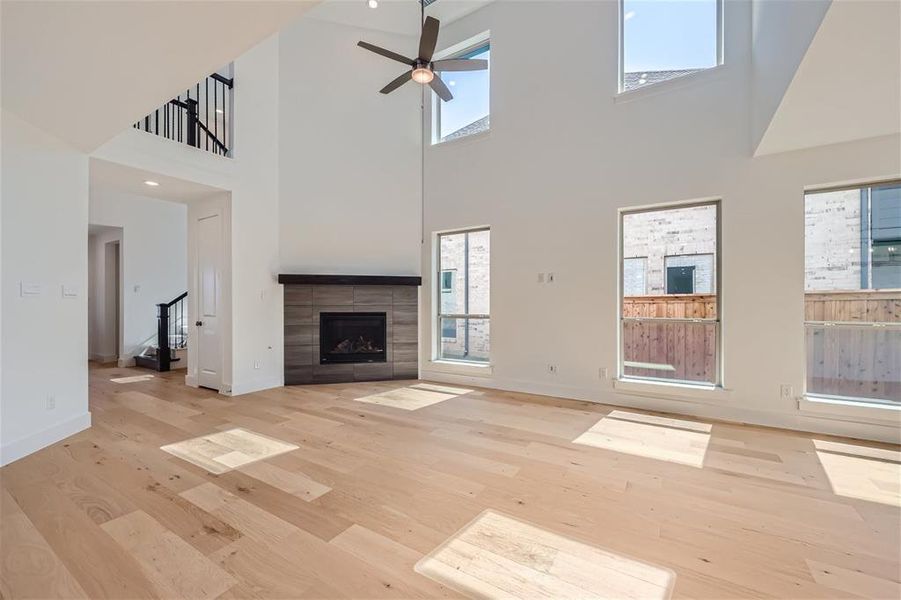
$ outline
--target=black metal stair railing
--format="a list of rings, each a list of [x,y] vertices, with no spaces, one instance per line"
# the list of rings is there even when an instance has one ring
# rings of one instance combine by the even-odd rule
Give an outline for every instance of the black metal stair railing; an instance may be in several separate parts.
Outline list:
[[[186,347],[187,341],[187,291],[170,302],[158,304],[157,355],[157,367],[159,371],[170,371],[171,363],[180,360],[173,356],[174,351]]]
[[[134,128],[160,136],[223,156],[229,156],[231,96],[235,80],[223,76],[215,72],[205,79],[134,124]]]

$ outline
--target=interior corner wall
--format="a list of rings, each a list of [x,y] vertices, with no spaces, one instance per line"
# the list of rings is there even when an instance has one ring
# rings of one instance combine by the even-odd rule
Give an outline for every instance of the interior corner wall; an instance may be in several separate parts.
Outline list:
[[[424,378],[714,418],[877,439],[898,439],[897,425],[813,417],[799,410],[797,397],[781,398],[780,385],[790,385],[799,397],[805,387],[804,308],[804,187],[900,176],[901,138],[892,136],[757,158],[751,158],[750,95],[751,3],[726,1],[726,63],[716,71],[659,90],[617,97],[617,2],[552,1],[495,2],[442,29],[440,49],[490,29],[492,37],[490,134],[426,148],[426,230],[434,241],[435,231],[487,225],[491,226],[491,373],[484,376],[463,375],[431,360],[436,328],[433,313],[434,292],[422,294],[420,361]],[[661,393],[628,394],[612,384],[618,365],[619,210],[709,198],[722,200],[722,348],[724,393],[715,400],[699,396],[674,400]],[[431,242],[422,252],[424,290],[436,289]],[[560,69],[575,56],[593,56],[591,77],[576,69]],[[538,283],[538,273],[555,272],[555,283]]]
[[[122,359],[129,364],[149,338],[155,339],[157,328],[157,304],[172,300],[187,290],[187,206],[183,204],[120,192],[116,190],[96,187],[90,190],[89,224],[122,228],[122,241],[120,246],[122,325],[121,337]]]
[[[2,253],[2,387],[0,395],[0,464],[8,463],[90,426],[88,407],[87,326],[88,157],[4,110],[2,114],[0,149],[2,168],[2,216]],[[73,295],[64,297],[63,286]]]
[[[333,274],[416,275],[420,273],[420,201],[421,195],[420,115],[421,87],[411,82],[388,95],[379,94],[379,89],[402,73],[405,66],[355,46],[362,39],[405,54],[414,54],[417,42],[415,37],[390,34],[305,18],[281,31],[280,72],[280,259],[283,272]]]

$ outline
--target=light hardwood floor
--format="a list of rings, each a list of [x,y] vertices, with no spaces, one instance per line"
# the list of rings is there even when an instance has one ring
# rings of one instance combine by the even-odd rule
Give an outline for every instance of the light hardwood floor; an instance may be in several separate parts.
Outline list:
[[[899,598],[901,471],[898,448],[852,440],[696,420],[523,394],[403,382],[294,387],[231,398],[185,387],[178,372],[120,385],[109,380],[141,373],[135,369],[91,368],[92,428],[0,470],[0,595],[4,598],[290,598],[563,597],[652,598]]]

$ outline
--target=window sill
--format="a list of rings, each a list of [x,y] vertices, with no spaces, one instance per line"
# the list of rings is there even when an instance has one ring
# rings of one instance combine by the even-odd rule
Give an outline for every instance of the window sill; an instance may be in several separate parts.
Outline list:
[[[708,83],[720,79],[724,74],[726,65],[721,64],[699,72],[633,89],[622,91],[614,95],[613,99],[614,103],[627,102],[647,97],[670,92],[686,87]]]
[[[433,141],[429,148],[436,148],[454,146],[459,144],[472,143],[488,138],[491,132],[490,128],[486,130],[447,140],[443,141]]]
[[[901,423],[901,404],[896,406],[878,403],[837,400],[810,396],[804,396],[798,399],[798,408],[800,412],[839,420],[876,422],[897,424]]]
[[[718,404],[731,400],[731,390],[718,386],[688,384],[651,381],[625,378],[618,378],[613,381],[613,388],[619,393],[630,395],[700,403]]]
[[[493,372],[493,368],[491,364],[477,363],[472,363],[460,361],[438,360],[430,360],[428,370],[445,373],[472,376],[489,377]]]

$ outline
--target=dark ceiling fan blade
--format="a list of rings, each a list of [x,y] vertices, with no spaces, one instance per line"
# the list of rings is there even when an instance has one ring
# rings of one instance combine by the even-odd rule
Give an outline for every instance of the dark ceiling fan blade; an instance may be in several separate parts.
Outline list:
[[[430,86],[441,99],[446,102],[452,100],[453,96],[449,89],[441,79],[441,78],[436,75],[429,84]]]
[[[422,30],[419,48],[419,58],[425,62],[430,62],[434,53],[436,47],[440,24],[438,20],[430,16],[425,19]]]
[[[380,93],[385,94],[390,93],[403,85],[408,82],[412,80],[411,76],[411,72],[407,71],[395,79],[393,80],[382,89],[381,88]]]
[[[487,70],[489,65],[488,60],[482,59],[446,59],[433,62],[433,69],[436,71],[468,71]]]
[[[358,46],[380,55],[407,65],[412,66],[415,62],[414,60],[394,52],[363,41],[359,41]]]

